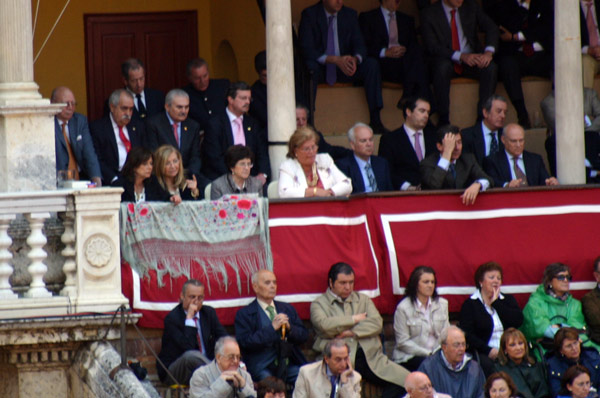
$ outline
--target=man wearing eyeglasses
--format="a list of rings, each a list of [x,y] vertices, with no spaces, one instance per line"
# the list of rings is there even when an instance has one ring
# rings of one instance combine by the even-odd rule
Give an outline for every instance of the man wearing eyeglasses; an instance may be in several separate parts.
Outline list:
[[[447,330],[442,333],[442,342],[441,349],[423,361],[418,370],[424,373],[428,376],[436,390],[448,394],[453,397],[470,398],[484,398],[483,388],[485,383],[485,377],[481,368],[477,362],[472,359],[471,355],[466,353],[466,342],[464,332],[459,328],[455,326],[450,326]]]
[[[180,302],[166,317],[164,321],[164,330],[159,358],[168,369],[170,374],[176,379],[174,382],[157,360],[157,370],[160,380],[167,384],[178,384],[188,385],[193,372],[199,367],[208,363],[215,358],[215,342],[220,338],[228,334],[217,317],[215,310],[211,307],[203,305],[204,297],[204,284],[194,279],[190,279],[184,283],[180,297]]]
[[[431,382],[428,376],[421,372],[411,372],[407,377],[405,382],[405,386],[408,393],[404,398],[453,398],[446,394],[441,393],[437,393],[433,387]]]
[[[214,360],[207,365],[200,368],[194,372],[190,382],[190,398],[203,398],[207,397],[222,398],[243,398],[256,396],[256,392],[253,387],[253,381],[250,375],[241,364],[240,348],[235,338],[228,336],[219,339],[216,343],[214,349],[216,354]]]
[[[54,89],[51,95],[51,103],[64,103],[67,105],[54,117],[55,125],[55,145],[56,167],[57,171],[62,170],[72,170],[75,178],[83,180],[89,179],[101,187],[101,170],[100,166],[89,129],[87,118],[84,115],[74,112],[77,104],[73,92],[67,87],[61,86]]]

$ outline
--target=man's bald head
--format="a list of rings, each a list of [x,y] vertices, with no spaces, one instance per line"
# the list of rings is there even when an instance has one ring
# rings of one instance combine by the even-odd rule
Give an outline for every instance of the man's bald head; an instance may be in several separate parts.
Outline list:
[[[411,398],[433,398],[434,391],[431,383],[429,377],[425,373],[416,371],[418,372],[413,372],[408,375],[405,380],[405,387]]]
[[[58,115],[57,113],[57,118],[63,122],[68,122],[72,118],[75,111],[76,103],[74,95],[72,91],[68,87],[64,86],[59,86],[52,91],[51,98],[51,103],[64,103],[68,104],[64,107]]]

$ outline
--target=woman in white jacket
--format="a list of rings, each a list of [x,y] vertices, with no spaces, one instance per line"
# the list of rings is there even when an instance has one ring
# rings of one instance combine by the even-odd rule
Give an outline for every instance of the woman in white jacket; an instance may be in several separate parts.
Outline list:
[[[311,127],[300,127],[291,136],[288,145],[287,159],[281,163],[280,168],[278,189],[280,198],[318,197],[339,196],[348,196],[352,190],[351,180],[338,169],[329,154],[317,154],[319,137]]]

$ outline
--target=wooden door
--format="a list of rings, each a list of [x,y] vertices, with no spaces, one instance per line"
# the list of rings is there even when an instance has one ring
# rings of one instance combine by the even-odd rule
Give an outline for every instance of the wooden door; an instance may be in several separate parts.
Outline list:
[[[158,89],[166,93],[173,88],[184,86],[187,82],[185,68],[188,61],[198,56],[197,31],[197,11],[123,14],[84,14],[86,49],[86,71],[88,118],[94,121],[102,116],[104,103],[112,91],[123,86],[120,69],[121,63],[130,56],[141,59],[145,66],[146,74],[146,87]]]

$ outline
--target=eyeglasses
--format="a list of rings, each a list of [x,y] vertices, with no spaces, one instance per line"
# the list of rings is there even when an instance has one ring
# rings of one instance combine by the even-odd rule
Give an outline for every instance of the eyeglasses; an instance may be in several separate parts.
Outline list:
[[[309,153],[317,151],[318,147],[317,145],[311,145],[313,146],[303,147],[299,148],[302,152],[307,153]]]
[[[556,275],[554,278],[560,281],[570,281],[572,280],[572,276],[570,275]]]
[[[422,392],[426,392],[433,388],[432,384],[431,383],[427,383],[427,384],[421,386],[416,389],[420,391]]]
[[[68,102],[63,102],[65,103],[67,107],[75,107],[77,106],[77,102],[75,101],[66,101]]]
[[[460,348],[466,348],[467,346],[466,342],[456,342],[452,344],[447,344],[453,348],[457,349]]]
[[[241,355],[237,354],[230,354],[228,355],[224,355],[223,358],[230,362],[233,361],[241,361]]]
[[[249,162],[238,162],[237,165],[243,168],[251,168],[253,167],[253,163]]]

